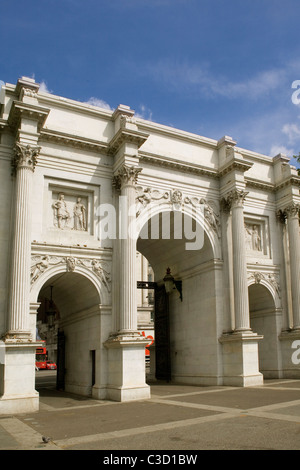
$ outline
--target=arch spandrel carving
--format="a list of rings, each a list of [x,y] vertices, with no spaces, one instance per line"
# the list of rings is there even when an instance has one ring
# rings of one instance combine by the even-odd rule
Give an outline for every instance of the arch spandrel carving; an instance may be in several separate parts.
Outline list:
[[[269,292],[273,299],[276,308],[281,308],[281,293],[279,275],[275,273],[262,273],[258,271],[253,272],[248,272],[248,288],[252,285],[261,285],[265,287]]]
[[[102,260],[75,257],[71,256],[52,256],[47,254],[45,255],[38,255],[32,256],[31,275],[31,279],[30,302],[36,302],[40,291],[43,285],[50,279],[57,274],[64,273],[70,273],[75,272],[90,280],[97,290],[100,298],[103,305],[110,305],[111,301],[111,277],[109,267],[109,263],[100,261]]]
[[[220,217],[216,210],[214,203],[208,202],[205,198],[185,195],[179,190],[162,190],[137,187],[136,206],[137,239],[139,236],[140,232],[145,224],[153,217],[165,212],[179,212],[190,217],[198,223],[207,235],[212,247],[214,259],[222,259],[220,238],[221,236],[221,230]]]

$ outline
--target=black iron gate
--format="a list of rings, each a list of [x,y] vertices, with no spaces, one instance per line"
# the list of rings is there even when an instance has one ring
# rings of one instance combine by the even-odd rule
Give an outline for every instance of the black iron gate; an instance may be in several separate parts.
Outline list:
[[[168,296],[166,292],[164,284],[162,285],[157,285],[157,283],[140,281],[136,284],[138,288],[147,289],[154,289],[155,295],[154,325],[155,333],[155,354],[156,370],[155,375],[158,380],[162,380],[171,381],[171,368],[170,345],[170,336],[169,313],[169,305]]]

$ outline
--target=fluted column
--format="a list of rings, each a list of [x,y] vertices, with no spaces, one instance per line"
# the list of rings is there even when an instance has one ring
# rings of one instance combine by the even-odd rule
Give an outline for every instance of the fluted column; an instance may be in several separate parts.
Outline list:
[[[14,226],[12,244],[11,275],[9,307],[8,326],[8,336],[17,338],[24,337],[28,337],[30,333],[29,316],[29,298],[30,276],[31,229],[31,207],[30,198],[32,190],[32,176],[36,163],[40,148],[16,143],[15,153],[13,162],[13,166],[16,178],[15,187]]]
[[[125,333],[136,332],[137,328],[137,311],[136,288],[137,283],[136,274],[136,240],[135,223],[136,215],[135,211],[136,185],[137,177],[142,168],[123,165],[119,170],[114,179],[116,185],[120,190],[119,228],[120,232],[120,258],[121,256],[120,277],[121,282],[120,289],[120,314],[119,321],[120,333]]]
[[[249,305],[248,292],[247,271],[246,250],[244,232],[244,224],[243,205],[246,194],[244,191],[234,190],[227,196],[227,203],[232,212],[232,241],[233,263],[234,302],[235,314],[235,331],[250,331]]]
[[[292,309],[293,311],[293,329],[300,330],[300,246],[299,223],[299,217],[300,205],[294,203],[287,207],[284,212],[287,218],[287,222],[289,245],[290,271],[291,277]]]

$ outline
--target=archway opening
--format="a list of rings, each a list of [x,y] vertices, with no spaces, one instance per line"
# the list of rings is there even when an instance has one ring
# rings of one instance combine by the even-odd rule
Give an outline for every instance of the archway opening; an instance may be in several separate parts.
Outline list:
[[[175,211],[169,211],[170,229],[167,237],[163,229],[163,214],[159,213],[149,219],[141,231],[137,243],[137,249],[150,263],[154,273],[154,280],[159,285],[163,285],[167,268],[169,268],[174,278],[181,281],[182,289],[182,299],[178,290],[174,288],[168,296],[169,322],[169,348],[171,368],[171,380],[183,383],[206,385],[220,383],[220,346],[217,339],[222,330],[221,320],[222,316],[217,312],[221,304],[218,300],[218,296],[223,294],[217,290],[218,274],[212,245],[207,233],[202,226],[188,215]],[[202,241],[195,250],[194,240],[190,237],[190,232],[185,232],[184,227],[185,222],[189,222],[191,231],[202,235]],[[174,223],[179,216],[182,220],[182,232],[178,231]],[[155,312],[154,316],[156,349],[157,345],[157,321]],[[151,237],[151,231],[157,235]],[[148,237],[144,235],[146,230]]]
[[[275,303],[272,295],[268,288],[258,282],[249,286],[248,290],[249,294],[250,325],[252,330],[258,334],[263,336],[263,339],[259,341],[258,345],[259,361],[259,370],[264,376],[264,378],[278,378],[278,372],[280,368],[279,364],[278,347],[278,324]]]
[[[96,374],[97,368],[96,359],[99,355],[100,345],[100,318],[99,313],[100,297],[96,286],[82,274],[71,272],[61,272],[51,277],[43,284],[38,296],[39,308],[37,318],[37,334],[44,342],[46,348],[49,364],[57,364],[57,376],[56,385],[59,389],[85,396],[90,396],[96,380]]]

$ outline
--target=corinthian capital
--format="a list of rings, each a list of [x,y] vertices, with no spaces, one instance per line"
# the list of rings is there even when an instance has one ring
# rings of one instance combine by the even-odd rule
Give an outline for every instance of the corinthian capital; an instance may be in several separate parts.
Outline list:
[[[136,185],[137,181],[138,175],[142,170],[143,169],[135,166],[128,167],[130,166],[124,165],[118,170],[118,171],[116,175],[114,176],[113,180],[113,184],[116,188],[117,189],[121,189],[123,185],[127,185],[128,184],[134,186]]]
[[[298,204],[294,202],[292,202],[289,206],[284,209],[284,213],[285,213],[287,218],[298,217],[300,212],[300,204]]]
[[[227,196],[222,199],[221,204],[222,207],[224,211],[230,211],[231,208],[236,207],[243,207],[244,201],[248,193],[244,191],[235,189],[228,193]]]
[[[29,145],[24,145],[17,142],[14,151],[14,155],[12,163],[13,168],[15,172],[20,168],[26,168],[31,169],[33,172],[37,162],[37,158],[39,154],[41,147],[33,146]]]

